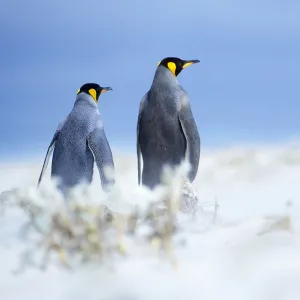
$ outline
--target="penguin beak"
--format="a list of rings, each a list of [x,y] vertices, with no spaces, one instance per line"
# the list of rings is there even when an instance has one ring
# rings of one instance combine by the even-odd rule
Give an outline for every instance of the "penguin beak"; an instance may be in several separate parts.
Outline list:
[[[193,64],[198,63],[201,61],[199,60],[185,60],[183,66],[182,67],[183,69]]]
[[[108,91],[113,90],[111,87],[102,87],[102,89],[100,93],[101,94]]]

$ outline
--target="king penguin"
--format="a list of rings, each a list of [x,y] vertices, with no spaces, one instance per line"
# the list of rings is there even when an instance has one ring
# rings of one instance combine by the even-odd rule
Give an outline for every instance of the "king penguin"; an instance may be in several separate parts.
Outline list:
[[[115,184],[114,173],[114,163],[112,153],[104,129],[98,108],[98,102],[100,94],[113,89],[109,87],[102,87],[95,83],[86,83],[78,90],[75,102],[73,108],[64,121],[59,124],[47,151],[37,185],[39,186],[47,167],[50,156],[54,149],[51,172],[51,178],[55,177],[59,180],[58,187],[64,194],[70,188],[80,183],[84,182],[89,185],[92,181],[94,163],[95,161],[99,171],[102,188],[106,191]],[[108,178],[105,168],[110,167],[113,173]]]
[[[189,97],[178,81],[177,77],[183,69],[193,64],[200,62],[199,60],[183,60],[176,57],[168,57],[161,60],[158,64],[150,90],[145,94],[140,103],[137,125],[137,149],[138,171],[138,182],[140,186],[142,174],[142,184],[152,189],[157,185],[161,183],[161,177],[164,165],[168,165],[172,167],[179,165],[182,161],[187,160],[190,164],[191,169],[188,175],[188,181],[193,182],[197,174],[200,155],[200,139],[198,131],[189,102]],[[143,160],[143,169],[141,175],[141,155]]]

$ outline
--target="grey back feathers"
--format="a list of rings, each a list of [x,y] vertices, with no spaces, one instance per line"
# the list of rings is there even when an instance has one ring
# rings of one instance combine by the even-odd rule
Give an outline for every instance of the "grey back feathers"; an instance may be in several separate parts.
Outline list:
[[[162,170],[165,164],[175,166],[187,159],[190,163],[192,168],[189,174],[189,180],[192,182],[195,178],[197,173],[200,155],[200,139],[196,124],[190,106],[188,96],[179,83],[176,77],[166,67],[158,66],[150,89],[141,101],[137,127],[137,145],[138,167],[138,180],[140,185],[142,176],[142,183],[152,189],[161,182]],[[143,169],[141,172],[141,154],[143,159]]]
[[[110,147],[105,134],[103,125],[97,105],[92,96],[86,93],[80,93],[77,96],[72,110],[63,123],[59,125],[48,149],[44,163],[38,183],[40,183],[48,163],[49,157],[54,147],[51,173],[51,177],[56,177],[60,180],[59,187],[64,193],[70,187],[72,187],[82,182],[91,183],[93,175],[93,166],[95,161],[98,168],[101,180],[102,187],[106,190],[109,185],[114,185],[114,178],[108,178],[105,173],[105,167],[110,167],[114,170],[114,163]]]

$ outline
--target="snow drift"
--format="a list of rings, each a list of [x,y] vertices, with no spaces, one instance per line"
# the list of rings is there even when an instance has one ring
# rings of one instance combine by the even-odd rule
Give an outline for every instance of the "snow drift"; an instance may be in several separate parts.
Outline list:
[[[49,180],[45,180],[40,190],[35,189],[43,158],[30,162],[18,162],[0,165],[0,185],[2,213],[0,217],[0,251],[1,257],[0,280],[0,295],[1,299],[113,299],[119,300],[154,299],[235,299],[239,300],[248,299],[300,299],[300,262],[299,258],[300,248],[300,191],[299,186],[300,148],[297,144],[272,147],[240,147],[207,151],[200,158],[199,173],[193,185],[198,194],[201,207],[195,221],[188,215],[178,213],[169,207],[166,218],[146,218],[150,204],[158,200],[176,198],[178,177],[170,176],[166,179],[168,185],[151,192],[137,186],[137,173],[135,155],[115,154],[115,163],[117,171],[117,188],[108,198],[101,192],[97,169],[94,175],[94,182],[87,192],[78,187],[73,193],[71,202],[78,212],[79,207],[84,211],[80,220],[66,215],[66,205]],[[116,222],[102,232],[101,238],[96,239],[93,217],[100,203],[106,203],[117,216]],[[60,230],[69,223],[69,237],[60,235],[60,231],[50,230],[54,224],[59,225]],[[38,212],[35,224],[30,223],[32,212]],[[134,232],[128,228],[128,218],[133,221]],[[83,227],[91,231],[82,233]],[[48,247],[53,251],[46,255]]]

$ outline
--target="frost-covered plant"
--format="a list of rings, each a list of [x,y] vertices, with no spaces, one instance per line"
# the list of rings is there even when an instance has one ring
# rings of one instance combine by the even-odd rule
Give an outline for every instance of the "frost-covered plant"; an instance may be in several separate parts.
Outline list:
[[[178,232],[177,215],[179,211],[192,214],[194,217],[198,208],[197,197],[186,179],[189,168],[188,164],[183,164],[176,169],[166,168],[162,178],[163,184],[151,191],[144,187],[133,187],[119,181],[109,193],[102,192],[97,198],[91,194],[87,186],[80,185],[71,190],[65,199],[56,188],[55,181],[46,181],[37,189],[33,187],[16,190],[1,195],[1,202],[20,208],[26,217],[24,223],[23,232],[26,237],[30,236],[32,248],[28,247],[23,257],[23,266],[33,261],[33,253],[38,252],[42,255],[39,259],[39,264],[42,268],[47,266],[54,254],[64,266],[73,267],[77,264],[90,261],[106,261],[111,260],[119,256],[130,255],[130,247],[136,243],[142,244],[146,247],[156,246],[162,252],[166,253],[171,260],[175,262],[173,251],[173,237]]]

